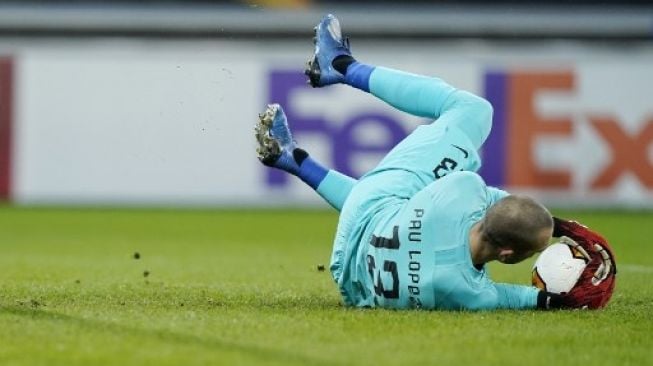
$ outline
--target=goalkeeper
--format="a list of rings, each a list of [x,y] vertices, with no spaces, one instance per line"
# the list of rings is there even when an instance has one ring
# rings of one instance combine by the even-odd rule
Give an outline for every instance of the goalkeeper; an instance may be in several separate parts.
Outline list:
[[[441,80],[359,63],[352,57],[347,39],[342,38],[338,19],[328,14],[316,27],[315,54],[308,64],[306,72],[313,87],[343,83],[370,93],[402,111],[438,121],[419,127],[387,154],[377,167],[357,181],[321,165],[295,144],[281,106],[272,104],[261,116],[256,129],[259,159],[265,164],[298,176],[340,212],[340,216],[331,259],[330,269],[346,305],[365,307],[481,310],[505,308],[516,309],[569,307],[587,307],[590,294],[585,290],[580,296],[574,290],[563,296],[539,291],[536,287],[495,283],[489,279],[485,264],[494,260],[508,264],[519,262],[546,248],[554,232],[554,221],[547,209],[529,197],[512,195],[502,190],[487,186],[476,172],[482,165],[477,151],[488,137],[492,121],[492,107],[486,100],[465,91],[458,90]]]

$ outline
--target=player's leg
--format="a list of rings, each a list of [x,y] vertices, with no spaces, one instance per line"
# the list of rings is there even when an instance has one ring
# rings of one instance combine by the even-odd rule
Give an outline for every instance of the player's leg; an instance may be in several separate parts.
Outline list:
[[[480,147],[490,133],[492,107],[487,101],[470,93],[458,90],[440,79],[412,74],[387,68],[360,63],[353,58],[349,46],[348,39],[342,37],[339,21],[331,14],[323,18],[315,29],[315,54],[309,62],[306,71],[312,86],[320,87],[337,83],[343,83],[370,93],[402,111],[418,116],[437,119],[446,113],[457,114],[460,118],[450,118],[448,122],[455,126],[467,135],[476,150]]]
[[[486,100],[466,91],[456,89],[441,79],[411,74],[382,67],[376,67],[370,76],[369,83],[370,92],[386,102],[403,111],[416,115],[437,119],[437,123],[444,122],[440,119],[446,114],[450,116],[446,122],[451,126],[455,126],[467,135],[475,149],[479,149],[488,137],[491,129],[492,106]]]
[[[272,104],[267,107],[265,112],[259,115],[259,121],[255,128],[255,132],[258,144],[257,152],[260,161],[267,166],[278,168],[298,177],[312,188],[332,206],[340,212],[347,197],[355,184],[356,180],[333,170],[328,169],[310,157],[306,151],[297,147],[289,128],[286,117],[280,105]]]

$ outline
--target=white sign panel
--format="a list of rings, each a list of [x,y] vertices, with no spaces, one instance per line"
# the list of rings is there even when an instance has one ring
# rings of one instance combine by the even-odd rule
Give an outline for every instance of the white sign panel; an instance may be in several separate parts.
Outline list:
[[[256,159],[253,129],[258,113],[271,101],[283,104],[298,142],[322,162],[349,175],[360,176],[418,124],[430,122],[395,110],[371,96],[343,85],[314,90],[306,85],[302,69],[312,45],[292,42],[167,42],[163,41],[107,42],[71,41],[57,44],[37,43],[3,48],[13,64],[13,100],[10,198],[18,203],[153,204],[194,205],[282,205],[319,203],[319,199],[299,181],[263,167]],[[474,42],[455,45],[446,43],[394,44],[389,48],[379,43],[355,44],[356,57],[367,62],[435,76],[487,98],[495,107],[494,129],[483,150],[484,164],[481,173],[489,184],[534,194],[551,204],[594,206],[612,205],[653,207],[653,68],[653,48],[614,49],[560,46],[506,46],[494,48]]]

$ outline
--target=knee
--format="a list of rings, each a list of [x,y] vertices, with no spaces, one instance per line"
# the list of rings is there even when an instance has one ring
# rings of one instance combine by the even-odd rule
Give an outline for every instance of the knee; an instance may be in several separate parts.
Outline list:
[[[475,108],[479,116],[479,118],[485,120],[490,126],[492,122],[493,112],[493,107],[490,102],[483,98],[478,96],[474,96],[474,100]]]
[[[465,130],[476,146],[479,148],[488,137],[492,127],[493,113],[493,107],[490,102],[483,98],[465,91],[459,91],[460,94],[457,100],[465,115],[465,121],[460,122],[464,125],[463,130]]]
[[[493,107],[490,102],[483,98],[477,96],[477,101],[478,107],[477,107],[479,119],[479,126],[481,133],[482,138],[481,139],[483,143],[486,140],[490,133],[492,127],[493,119]]]
[[[464,103],[466,109],[470,110],[470,114],[473,114],[476,120],[490,128],[492,123],[493,107],[490,102],[485,99],[481,97],[468,92],[463,92],[464,96]]]

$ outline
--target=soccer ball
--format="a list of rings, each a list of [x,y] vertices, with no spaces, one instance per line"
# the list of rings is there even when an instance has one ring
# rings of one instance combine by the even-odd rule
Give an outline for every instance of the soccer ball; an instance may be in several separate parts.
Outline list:
[[[587,264],[587,260],[580,251],[576,248],[563,242],[557,242],[546,248],[539,256],[534,265],[532,273],[532,284],[539,289],[549,292],[559,294],[567,293],[572,289],[579,279]]]

